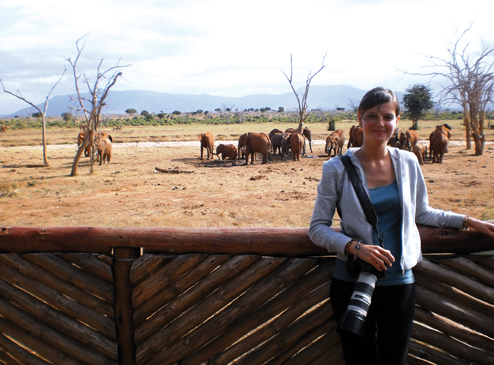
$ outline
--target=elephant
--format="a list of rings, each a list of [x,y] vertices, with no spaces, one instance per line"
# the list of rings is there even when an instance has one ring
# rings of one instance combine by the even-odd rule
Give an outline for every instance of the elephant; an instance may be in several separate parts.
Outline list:
[[[95,135],[95,146],[100,138],[108,138],[111,144],[113,140],[112,136],[105,132],[101,132]],[[78,146],[80,146],[84,141],[85,140],[86,132],[83,131],[78,134]],[[84,153],[85,157],[89,157],[91,153],[92,144],[90,142],[86,147],[84,151]]]
[[[105,163],[105,159],[109,164],[111,162],[112,148],[112,143],[110,139],[106,137],[100,137],[97,142],[97,147],[99,164]]]
[[[408,130],[404,133],[406,133],[406,140],[407,142],[405,148],[406,146],[406,149],[412,152],[414,151],[414,148],[417,143],[418,143],[419,137],[419,133],[415,130]]]
[[[280,155],[282,155],[282,149],[283,133],[275,133],[269,138],[271,139],[272,149],[272,150],[275,155],[277,150]]]
[[[228,145],[223,144],[219,144],[216,149],[216,154],[220,159],[220,153],[221,155],[221,159],[224,160],[227,158],[233,161],[233,165],[235,165],[237,156],[237,148],[232,144],[226,144]]]
[[[80,132],[78,135],[78,148],[84,142],[86,134],[85,132]],[[87,143],[89,144],[85,147],[84,152],[85,157],[89,157],[91,153],[91,143]]]
[[[407,135],[403,129],[397,127],[388,141],[389,146],[405,150],[408,143]]]
[[[349,132],[349,137],[348,141],[347,148],[354,147],[361,147],[363,144],[363,140],[364,136],[363,133],[363,129],[362,127],[358,125],[353,125],[355,126],[352,126]]]
[[[200,158],[202,161],[203,157],[203,149],[206,149],[207,153],[207,160],[212,159],[214,154],[213,147],[214,149],[214,137],[212,133],[208,132],[206,133],[201,133],[198,135],[198,139],[200,142],[201,152],[201,156]]]
[[[447,124],[446,123],[441,125],[436,125],[436,127],[430,135],[429,138],[430,143],[432,143],[432,139],[435,134],[440,133],[444,133],[447,139],[448,139],[448,144],[451,137],[452,136],[451,127]],[[429,148],[430,156],[432,159],[432,148]],[[446,147],[446,149],[446,154],[448,151]]]
[[[335,157],[337,155],[341,155],[342,153],[343,147],[346,141],[346,136],[345,132],[341,129],[337,129],[337,130],[333,132],[328,136],[326,140],[325,153],[327,153],[330,158],[331,156],[331,152],[334,148],[335,153]]]
[[[262,153],[263,157],[262,164],[266,164],[269,163],[269,153],[271,149],[271,142],[268,135],[264,133],[249,132],[243,134],[239,137],[238,146],[239,151],[244,145],[246,150],[245,157],[246,161],[245,164],[248,164],[249,155],[251,155],[251,164],[253,164],[254,160],[255,153]]]
[[[435,130],[431,133],[430,138],[430,153],[432,158],[432,162],[442,163],[444,155],[447,151],[447,147],[450,139],[451,134],[450,130],[443,125],[437,125]]]
[[[305,141],[305,137],[301,134],[297,132],[295,132],[291,134],[290,141],[293,157],[293,161],[300,161],[300,155],[303,150],[304,143]]]
[[[418,160],[420,165],[424,165],[425,161],[425,157],[427,152],[427,147],[421,144],[415,144],[413,148],[413,152],[416,156]]]
[[[303,136],[309,141],[309,145],[311,153],[313,153],[311,143],[312,139],[311,138],[311,131],[309,128],[305,127],[302,131]],[[299,129],[291,128],[289,128],[285,130],[285,133],[293,133]],[[305,155],[306,154],[305,149],[305,139],[304,142],[303,155]]]
[[[112,136],[105,132],[101,132],[96,135],[96,139],[100,138],[100,137],[104,138],[108,138],[109,139],[111,143],[113,143],[113,139]]]
[[[282,150],[282,156],[285,157],[286,157],[288,153],[291,148],[291,144],[290,140],[292,133],[288,133],[284,132],[282,136],[281,146]]]
[[[279,129],[274,128],[276,129],[274,129],[269,133],[269,137],[271,141],[272,140],[272,136],[275,134],[281,133],[282,135],[283,131]]]

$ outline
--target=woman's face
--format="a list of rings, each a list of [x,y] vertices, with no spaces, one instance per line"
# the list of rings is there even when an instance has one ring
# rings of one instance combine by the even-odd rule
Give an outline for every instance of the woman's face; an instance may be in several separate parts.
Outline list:
[[[363,126],[364,136],[365,136],[364,140],[384,143],[388,141],[397,126],[400,116],[396,114],[395,104],[391,101],[386,103],[376,106],[368,110],[361,114],[358,114],[359,125]]]

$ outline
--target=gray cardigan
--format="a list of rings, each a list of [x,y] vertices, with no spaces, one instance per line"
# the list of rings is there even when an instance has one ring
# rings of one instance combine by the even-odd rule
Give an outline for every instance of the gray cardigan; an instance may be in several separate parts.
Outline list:
[[[313,243],[319,246],[324,247],[330,252],[336,252],[339,259],[346,260],[344,248],[351,238],[360,238],[365,243],[373,243],[372,232],[372,227],[367,221],[359,201],[342,163],[339,158],[333,158],[323,163],[322,177],[318,185],[316,198],[309,230],[309,236]],[[428,204],[428,196],[424,178],[416,156],[410,152],[388,147],[395,173],[400,195],[400,202],[402,214],[402,254],[400,266],[404,271],[412,268],[422,259],[420,235],[416,224],[420,224],[439,227],[447,226],[461,229],[465,215],[458,214],[432,208]],[[349,155],[366,190],[369,195],[368,185],[364,175],[364,171],[357,157],[353,154],[358,148],[351,148],[344,154]],[[343,213],[340,223],[340,232],[336,232],[331,226],[337,203]]]

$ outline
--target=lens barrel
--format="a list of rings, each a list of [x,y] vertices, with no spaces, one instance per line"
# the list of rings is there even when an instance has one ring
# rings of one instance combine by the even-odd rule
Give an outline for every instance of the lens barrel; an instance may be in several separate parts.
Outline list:
[[[349,333],[361,337],[364,328],[365,322],[370,305],[375,286],[377,280],[377,276],[373,274],[365,272],[361,272],[357,280],[356,284],[345,313],[340,323],[338,330],[339,333]]]

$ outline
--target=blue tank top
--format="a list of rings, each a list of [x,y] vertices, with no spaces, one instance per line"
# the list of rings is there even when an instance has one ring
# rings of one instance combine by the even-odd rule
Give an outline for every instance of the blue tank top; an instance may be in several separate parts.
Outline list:
[[[384,242],[384,248],[390,250],[396,261],[386,271],[385,277],[378,279],[376,285],[383,286],[409,284],[414,282],[414,279],[412,270],[408,270],[403,273],[400,263],[402,254],[402,249],[401,245],[402,239],[402,220],[401,207],[399,203],[399,191],[397,182],[395,181],[388,185],[376,188],[370,189],[370,198],[378,217],[378,230]],[[346,268],[344,260],[336,259],[336,267],[333,276],[338,279],[342,280],[355,282],[357,279],[349,275]],[[379,245],[377,234],[373,231],[373,240],[374,245]]]

